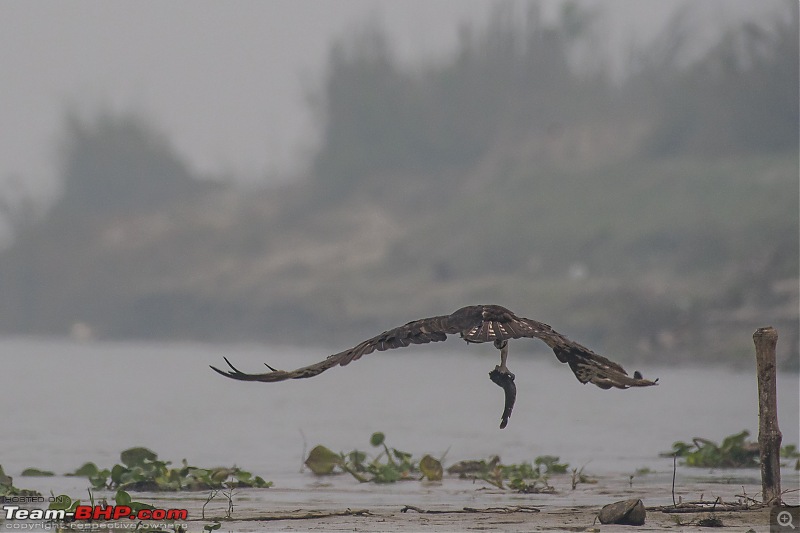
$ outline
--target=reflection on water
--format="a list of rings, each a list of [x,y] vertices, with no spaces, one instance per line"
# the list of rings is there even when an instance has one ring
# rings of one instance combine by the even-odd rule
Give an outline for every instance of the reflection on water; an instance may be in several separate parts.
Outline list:
[[[507,462],[530,460],[541,454],[557,455],[573,465],[587,464],[592,473],[629,472],[644,466],[664,468],[657,452],[669,450],[673,441],[701,436],[715,440],[747,428],[755,438],[758,429],[755,372],[736,373],[716,368],[641,368],[646,377],[660,377],[660,387],[622,391],[605,391],[577,382],[571,372],[533,342],[517,342],[511,349],[510,367],[517,377],[518,399],[508,429],[498,429],[503,405],[503,391],[489,381],[488,373],[497,363],[494,348],[456,343],[373,354],[345,368],[335,368],[313,379],[271,384],[237,382],[220,377],[207,367],[221,364],[223,354],[244,371],[259,372],[263,362],[286,369],[314,362],[328,354],[318,351],[281,347],[175,344],[99,343],[5,339],[1,342],[3,423],[0,464],[13,476],[29,465],[64,473],[89,460],[104,468],[118,462],[120,450],[139,444],[152,448],[163,459],[178,462],[182,457],[197,465],[238,465],[271,479],[297,475],[303,451],[321,442],[335,450],[369,449],[369,434],[384,430],[390,445],[416,454],[440,455],[449,448],[446,463],[498,454]],[[778,382],[780,423],[785,443],[798,443],[798,375],[782,375]]]

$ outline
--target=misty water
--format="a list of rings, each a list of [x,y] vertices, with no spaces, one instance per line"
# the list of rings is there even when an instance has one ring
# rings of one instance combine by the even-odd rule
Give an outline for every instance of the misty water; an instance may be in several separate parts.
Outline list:
[[[646,377],[661,379],[658,387],[620,391],[579,384],[570,371],[535,341],[517,341],[511,346],[510,367],[515,374],[519,396],[508,429],[498,429],[503,403],[503,391],[489,381],[488,373],[497,363],[496,350],[488,346],[468,346],[454,339],[444,344],[371,354],[345,368],[335,368],[315,378],[274,384],[235,382],[213,373],[207,365],[224,365],[224,355],[245,372],[265,371],[264,362],[285,369],[312,363],[327,355],[327,351],[278,346],[122,343],[77,343],[60,340],[5,339],[1,341],[3,428],[0,438],[1,464],[18,486],[43,489],[57,479],[15,477],[27,466],[63,473],[91,460],[103,469],[119,462],[119,451],[134,446],[148,446],[162,459],[208,467],[236,465],[285,487],[303,487],[315,481],[310,472],[300,473],[303,452],[320,443],[340,452],[356,448],[373,453],[368,441],[372,432],[385,431],[388,445],[420,456],[427,453],[440,457],[446,450],[445,466],[462,459],[477,459],[499,454],[505,463],[528,461],[548,453],[596,475],[634,472],[638,467],[671,472],[671,460],[657,456],[675,441],[703,437],[717,440],[744,429],[757,436],[757,389],[754,371],[733,371],[718,367],[682,368],[668,365],[637,365]],[[798,443],[798,375],[785,373],[778,381],[780,423],[785,444]]]

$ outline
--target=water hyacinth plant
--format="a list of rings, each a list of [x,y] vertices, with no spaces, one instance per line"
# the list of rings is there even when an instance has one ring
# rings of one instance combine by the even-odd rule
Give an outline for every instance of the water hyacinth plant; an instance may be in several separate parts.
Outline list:
[[[273,484],[238,467],[229,467],[201,468],[189,465],[185,458],[179,468],[170,468],[170,462],[160,461],[156,453],[144,447],[133,447],[120,453],[120,463],[116,464],[110,469],[100,469],[93,463],[87,462],[75,471],[65,475],[87,477],[95,489],[102,489],[130,491],[196,491],[229,488],[266,488]]]

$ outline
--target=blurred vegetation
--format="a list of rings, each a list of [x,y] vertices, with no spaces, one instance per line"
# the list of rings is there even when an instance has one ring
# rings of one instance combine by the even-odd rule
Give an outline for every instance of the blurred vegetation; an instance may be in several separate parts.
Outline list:
[[[537,4],[531,3],[521,24],[513,2],[497,3],[486,28],[478,31],[466,25],[460,29],[460,44],[449,60],[423,65],[403,66],[394,56],[385,34],[377,27],[369,26],[333,46],[329,59],[326,82],[320,99],[324,104],[324,132],[322,146],[315,159],[315,174],[323,191],[335,190],[338,196],[351,191],[377,175],[420,172],[426,176],[446,170],[471,168],[502,144],[523,136],[552,137],[569,127],[599,118],[612,98],[610,81],[600,74],[575,74],[569,63],[570,52],[580,43],[592,21],[590,13],[568,3],[557,26],[544,25]]]
[[[533,463],[529,462],[507,465],[503,464],[497,455],[488,460],[468,460],[458,462],[448,468],[447,473],[457,475],[462,478],[483,480],[501,489],[509,489],[524,493],[553,493],[556,489],[547,482],[550,476],[568,473],[569,463],[559,463],[560,458],[556,456],[545,455],[536,457]],[[590,477],[584,475],[582,467],[579,474],[577,469],[573,469],[572,489],[579,483],[594,482]]]
[[[94,121],[83,120],[69,112],[65,119],[65,131],[62,148],[62,168],[63,194],[51,216],[58,216],[62,210],[68,213],[79,212],[86,215],[106,214],[117,216],[139,211],[144,208],[157,209],[203,190],[203,184],[196,179],[172,149],[169,140],[144,121],[134,116],[121,117],[102,112]]]
[[[170,462],[159,460],[156,453],[144,447],[135,447],[121,451],[119,464],[115,464],[111,469],[99,469],[93,462],[86,463],[73,472],[65,475],[72,476],[87,477],[94,489],[116,489],[121,492],[130,491],[199,491],[236,488],[268,488],[273,484],[238,467],[199,468],[191,465],[183,458],[181,468],[169,468]]]
[[[709,468],[754,468],[759,466],[759,446],[757,442],[748,440],[750,433],[745,430],[738,433],[730,435],[724,438],[721,444],[704,438],[694,438],[691,443],[680,441],[674,442],[672,451],[660,454],[669,457],[675,456],[682,458],[685,466]],[[781,459],[795,460],[794,469],[800,469],[800,456],[795,445],[790,444],[782,447],[780,451]]]
[[[14,486],[12,477],[6,475],[1,464],[0,467],[0,500],[4,497],[21,497],[38,496],[41,494],[36,491],[28,489],[22,489]]]
[[[774,153],[796,150],[798,135],[798,111],[799,101],[797,93],[798,63],[792,59],[797,55],[798,17],[797,6],[786,3],[783,16],[776,15],[773,25],[768,29],[750,21],[727,30],[718,43],[696,62],[683,67],[681,60],[690,44],[688,12],[675,19],[666,35],[670,38],[657,41],[656,48],[671,52],[652,53],[636,77],[644,79],[636,87],[647,87],[654,92],[649,101],[657,105],[659,123],[645,146],[655,155],[686,153],[709,155],[737,153]],[[653,86],[652,80],[658,80],[659,87]]]
[[[591,50],[597,35],[591,30],[598,14],[575,3],[564,4],[560,19],[550,25],[542,20],[539,3],[528,3],[523,14],[517,2],[496,3],[487,27],[480,29],[461,27],[459,47],[448,60],[422,65],[405,66],[394,57],[386,36],[373,24],[333,46],[322,96],[325,124],[322,146],[315,160],[315,173],[323,190],[344,194],[383,174],[432,173],[470,168],[493,152],[516,148],[537,150],[537,165],[553,159],[581,157],[580,149],[597,156],[589,147],[559,147],[566,142],[598,143],[569,137],[610,135],[605,157],[636,153],[651,155],[773,153],[796,149],[798,116],[797,9],[787,2],[784,16],[767,29],[750,22],[728,30],[717,45],[687,66],[685,50],[694,49],[701,31],[692,31],[687,13],[675,18],[660,37],[638,53],[621,81],[612,80],[599,51],[591,59],[596,68],[573,68],[570,59],[579,50]],[[645,121],[645,135],[633,139],[629,132]]]
[[[412,454],[386,446],[384,432],[375,432],[370,439],[371,446],[383,449],[378,455],[370,460],[365,452],[356,449],[348,453],[337,453],[322,445],[315,446],[309,453],[304,464],[316,475],[321,476],[348,473],[360,482],[388,483],[413,480],[442,481],[445,470],[443,466],[444,456],[437,459],[428,454],[419,459],[414,458]],[[568,473],[568,463],[559,463],[559,457],[546,455],[536,457],[533,463],[527,462],[505,465],[497,455],[488,460],[465,460],[455,463],[446,469],[446,473],[465,479],[481,480],[501,489],[508,489],[524,493],[551,493],[556,491],[548,482],[550,476]],[[579,483],[591,483],[595,480],[583,474],[583,470],[572,469],[572,489]]]
[[[785,368],[798,368],[798,13],[796,2],[779,2],[772,24],[745,23],[728,29],[714,46],[696,50],[704,29],[691,26],[691,7],[648,45],[635,50],[621,75],[613,76],[595,24],[602,13],[568,2],[556,22],[544,22],[535,3],[498,2],[484,27],[462,26],[457,50],[445,57],[412,65],[399,60],[381,27],[368,26],[334,43],[316,101],[323,136],[305,181],[244,192],[195,177],[155,126],[134,116],[102,114],[89,121],[67,112],[61,151],[62,196],[43,221],[0,201],[1,213],[16,220],[15,243],[0,253],[0,333],[70,335],[76,338],[246,340],[322,343],[331,352],[419,316],[446,313],[469,303],[497,303],[538,319],[616,359],[752,363],[752,330],[769,323],[780,329],[779,357]]]
[[[668,454],[683,458],[686,465],[696,467],[725,468],[735,468],[758,467],[759,444],[746,441],[750,433],[746,430],[737,434],[726,436],[721,445],[704,438],[694,438],[691,444],[680,441],[674,443],[672,452]]]
[[[375,432],[370,439],[371,446],[384,449],[375,457],[369,461],[366,453],[359,450],[354,450],[348,453],[337,453],[322,445],[315,446],[310,452],[304,463],[315,475],[331,475],[338,471],[349,473],[360,482],[391,483],[402,480],[425,479],[432,481],[441,481],[443,472],[441,461],[427,454],[420,459],[414,459],[410,453],[401,451],[396,448],[389,448],[385,442],[385,435],[381,432]]]

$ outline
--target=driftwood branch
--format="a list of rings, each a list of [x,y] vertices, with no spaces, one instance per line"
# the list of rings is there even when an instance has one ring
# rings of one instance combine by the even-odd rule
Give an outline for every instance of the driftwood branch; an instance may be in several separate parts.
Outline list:
[[[298,512],[282,514],[274,514],[254,516],[245,518],[238,518],[234,521],[246,522],[263,521],[300,520],[307,520],[322,519],[334,517],[349,516],[372,516],[372,513],[366,509],[347,509],[343,511],[333,511],[329,512],[321,511],[309,511],[304,513]],[[217,518],[211,520],[225,521],[230,519]]]
[[[740,504],[730,504],[718,505],[713,507],[709,506],[695,505],[679,504],[677,507],[669,506],[658,508],[648,508],[648,510],[660,511],[660,512],[668,514],[683,514],[696,513],[719,512],[749,511],[754,509],[754,507]]]
[[[777,410],[776,373],[776,360],[775,351],[779,333],[772,326],[757,329],[753,336],[756,353],[759,405],[759,430],[758,441],[760,452],[763,501],[775,505],[781,505],[780,450],[782,435],[778,427]]]
[[[647,507],[646,510],[673,514],[690,513],[722,512],[745,511],[754,510],[764,506],[753,499],[754,504],[742,503],[725,503],[719,498],[711,501],[703,500],[685,502],[681,502],[676,505],[671,505]]]
[[[492,507],[481,509],[466,507],[462,509],[442,510],[429,510],[410,505],[405,505],[401,510],[402,513],[413,511],[423,514],[445,514],[468,513],[482,513],[499,514],[522,513],[536,513],[541,511],[538,508],[527,506],[497,507]]]

